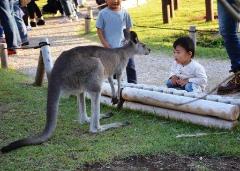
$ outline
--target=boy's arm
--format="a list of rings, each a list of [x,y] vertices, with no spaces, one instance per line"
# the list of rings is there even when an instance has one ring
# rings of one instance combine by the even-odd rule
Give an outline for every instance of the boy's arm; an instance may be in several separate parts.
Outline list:
[[[100,11],[99,15],[98,13],[98,17],[96,23],[97,33],[100,40],[102,44],[105,48],[111,48],[109,44],[106,39],[105,40],[103,29],[104,31],[105,24],[104,19],[104,15],[103,11]]]
[[[126,21],[125,19],[126,23],[125,22],[126,25],[126,30],[130,32],[131,27],[132,29],[133,23],[132,25],[132,20],[128,12],[126,10],[126,16],[125,14],[126,17]]]
[[[171,77],[177,77],[178,74],[179,76],[179,72],[176,62],[174,61],[170,69],[169,79],[170,78],[171,80]]]
[[[175,62],[174,62],[171,67],[170,72],[169,78],[172,82],[172,84],[176,86],[178,83],[177,83],[179,79],[179,77],[177,75],[178,72],[177,67]]]
[[[105,48],[112,48],[110,46],[104,37],[103,31],[99,28],[97,28],[97,33],[100,40],[102,44]]]

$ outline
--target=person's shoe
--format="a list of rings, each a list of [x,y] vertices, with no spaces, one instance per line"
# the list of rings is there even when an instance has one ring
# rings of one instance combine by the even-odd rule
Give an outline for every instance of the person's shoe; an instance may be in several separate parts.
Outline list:
[[[16,50],[14,49],[8,49],[7,52],[8,52],[8,56],[14,55],[17,54]]]
[[[74,21],[79,21],[79,19],[77,15],[74,16],[70,18]]]
[[[37,23],[37,25],[45,25],[45,21],[43,19],[39,19]]]
[[[0,38],[0,43],[6,43],[6,42],[5,38],[1,37]]]
[[[72,21],[73,20],[69,17],[65,17],[61,20],[60,21],[59,23],[61,24],[64,23],[71,23]]]
[[[32,27],[36,27],[37,25],[35,21],[30,21],[31,28]]]
[[[21,46],[28,46],[29,44],[28,40],[27,42],[22,43]]]
[[[27,31],[31,31],[32,30],[31,26],[26,26]]]
[[[234,93],[240,92],[240,72],[235,73],[235,76],[228,82],[226,82],[228,83],[224,85],[220,85],[217,90],[217,94],[222,95]]]

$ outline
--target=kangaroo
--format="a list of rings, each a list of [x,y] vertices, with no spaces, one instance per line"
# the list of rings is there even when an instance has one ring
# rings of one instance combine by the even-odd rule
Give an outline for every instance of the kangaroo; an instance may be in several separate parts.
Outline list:
[[[48,140],[52,135],[56,127],[56,125],[59,101],[61,93],[66,91],[77,95],[79,110],[79,120],[80,124],[86,123],[90,123],[90,133],[97,133],[113,128],[124,126],[126,124],[120,122],[104,125],[100,125],[100,105],[101,89],[103,81],[107,78],[111,86],[112,92],[112,100],[113,104],[117,103],[120,96],[120,82],[123,69],[125,68],[130,57],[138,54],[141,55],[147,55],[150,53],[150,49],[144,44],[139,41],[136,33],[132,31],[129,34],[130,40],[124,47],[111,49],[95,46],[79,46],[63,52],[57,59],[53,67],[49,81],[48,88],[47,103],[46,122],[44,130],[40,133],[34,136],[15,141],[6,146],[1,149],[1,153],[6,153],[24,146],[35,145],[40,144]],[[91,119],[87,116],[85,102],[85,92],[89,93],[91,101]],[[118,85],[118,91],[116,95],[113,83],[113,75],[116,74]]]

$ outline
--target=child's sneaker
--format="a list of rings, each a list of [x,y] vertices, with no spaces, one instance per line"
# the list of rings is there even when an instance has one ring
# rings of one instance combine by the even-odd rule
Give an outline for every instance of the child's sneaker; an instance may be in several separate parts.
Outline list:
[[[22,47],[27,46],[29,45],[29,41],[25,42],[21,44]]]
[[[68,23],[72,22],[72,19],[69,17],[65,17],[59,22],[62,23]]]
[[[6,42],[5,38],[1,37],[0,38],[0,43],[6,43]]]
[[[45,25],[45,21],[43,19],[39,19],[37,23],[37,25]]]
[[[79,19],[77,15],[70,18],[74,21],[79,21]]]
[[[31,26],[26,26],[27,31],[31,31],[32,30]]]
[[[32,27],[36,27],[37,25],[35,21],[30,21],[31,28]]]

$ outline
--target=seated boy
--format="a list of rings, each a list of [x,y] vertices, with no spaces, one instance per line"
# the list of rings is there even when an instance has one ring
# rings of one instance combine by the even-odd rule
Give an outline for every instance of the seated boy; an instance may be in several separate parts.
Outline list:
[[[195,51],[194,48],[194,44],[191,38],[189,37],[181,37],[176,40],[173,45],[174,51],[174,56],[175,60],[171,68],[170,74],[170,78],[168,80],[166,84],[168,88],[174,88],[188,91],[189,92],[202,92],[204,91],[207,84],[207,76],[204,67],[193,59]]]

